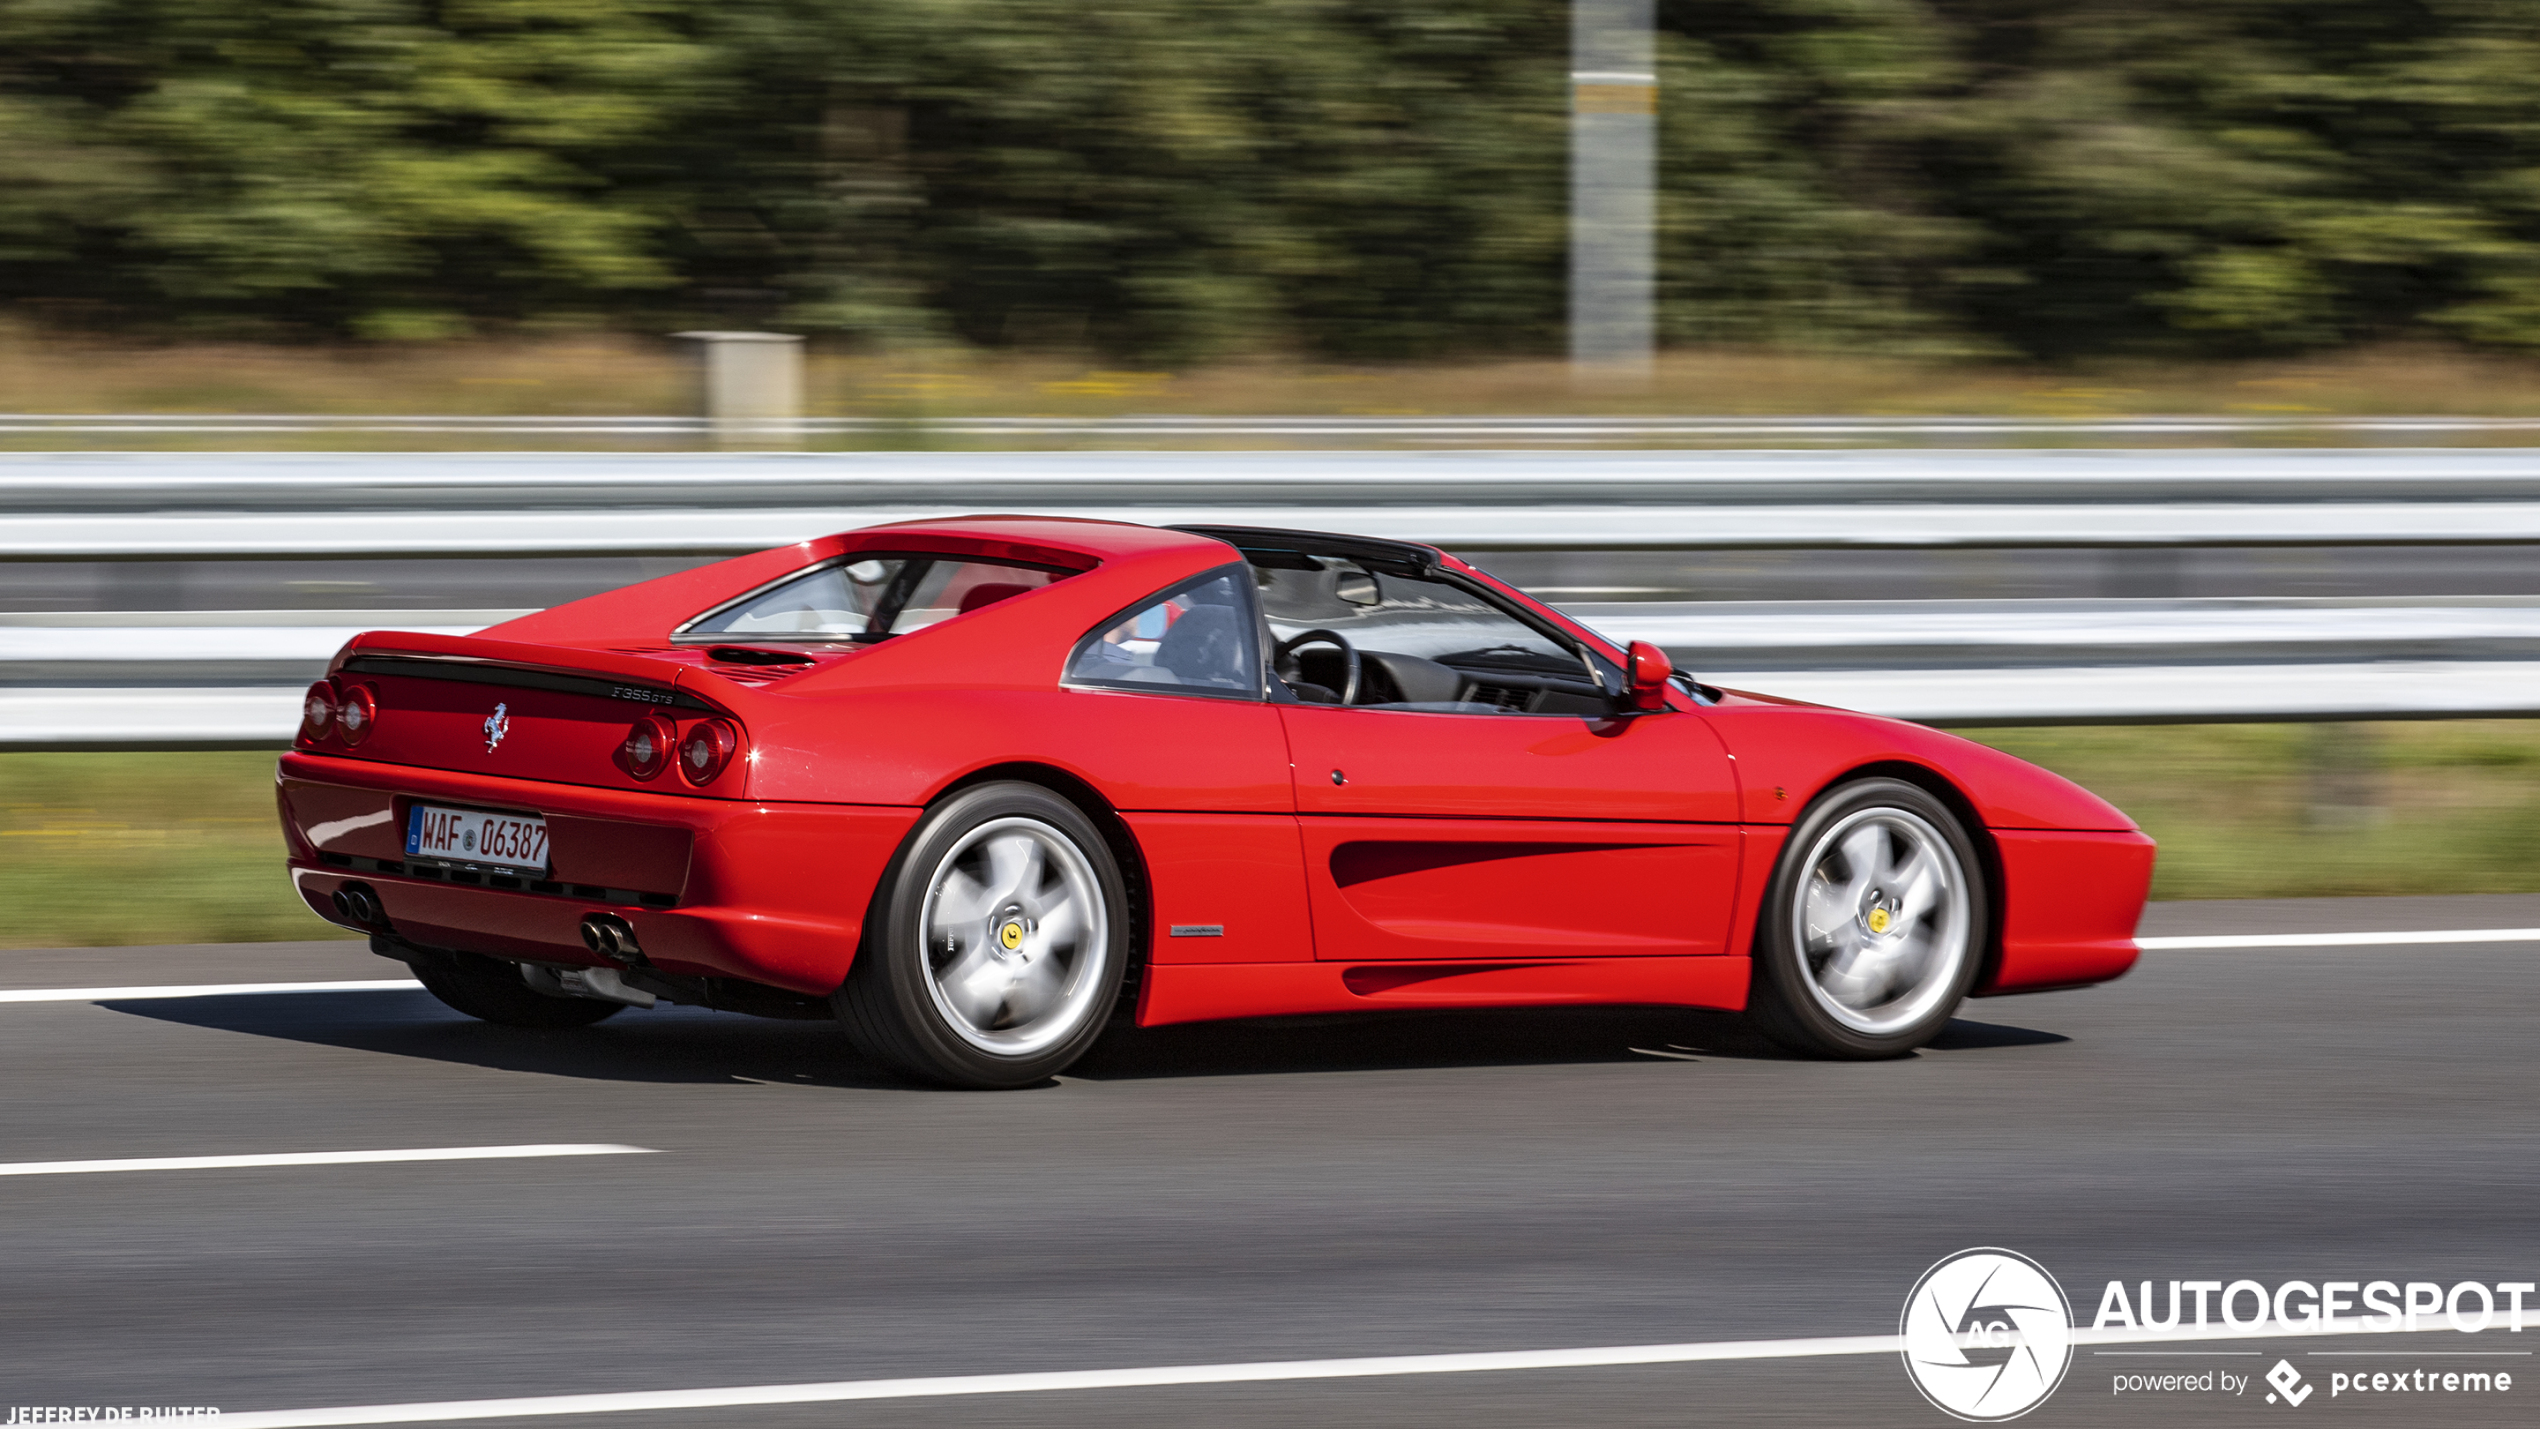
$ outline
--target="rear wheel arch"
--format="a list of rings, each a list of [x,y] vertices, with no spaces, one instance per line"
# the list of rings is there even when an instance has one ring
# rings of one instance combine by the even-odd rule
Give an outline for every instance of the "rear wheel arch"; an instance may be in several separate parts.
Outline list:
[[[2006,896],[2000,851],[1992,833],[1969,796],[1954,781],[1928,765],[1899,760],[1874,761],[1845,770],[1814,790],[1794,815],[1790,826],[1795,829],[1820,799],[1863,779],[1890,778],[1914,785],[1943,803],[1956,817],[1976,852],[1986,896],[1986,933],[1971,989],[1978,996],[1991,986],[2000,968]],[[1757,919],[1757,936],[1761,938],[1764,919]]]
[[[1051,765],[1017,760],[977,769],[943,786],[927,799],[928,811],[972,788],[991,783],[1016,782],[1036,784],[1072,804],[1102,833],[1126,885],[1131,923],[1130,957],[1118,1005],[1125,1011],[1133,1009],[1151,953],[1151,878],[1141,845],[1126,821],[1098,790],[1076,775]],[[907,846],[905,842],[886,869],[877,890],[887,887]]]
[[[937,794],[893,857],[867,913],[858,954],[831,1003],[849,1038],[866,1056],[909,1077],[946,1086],[980,1088],[1025,1086],[1065,1070],[1101,1036],[1137,962],[1129,871],[1113,851],[1110,810],[1087,811],[1064,791],[1009,769],[970,778]],[[968,891],[938,908],[937,893],[958,886]],[[977,896],[991,886],[1000,890],[985,904]]]

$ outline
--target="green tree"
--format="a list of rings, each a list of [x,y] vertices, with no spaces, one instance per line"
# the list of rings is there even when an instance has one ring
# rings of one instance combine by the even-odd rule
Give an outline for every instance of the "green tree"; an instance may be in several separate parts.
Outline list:
[[[19,20],[44,23],[40,47],[20,48],[0,97],[36,111],[59,144],[88,146],[113,160],[107,184],[94,178],[0,202],[0,226],[44,235],[35,278],[55,295],[109,298],[213,316],[280,314],[389,335],[428,334],[458,325],[467,313],[513,313],[677,281],[656,248],[665,216],[638,183],[642,148],[678,117],[659,103],[704,56],[672,27],[670,6],[590,0],[280,0],[276,3],[74,3]],[[116,260],[112,282],[82,281],[62,260],[105,252]]]
[[[1535,0],[1117,0],[1073,7],[995,0],[28,0],[0,7],[0,301],[65,322],[405,337],[528,321],[788,324],[840,332],[1098,347],[1161,361],[1264,348],[1375,357],[1558,350],[1565,306],[1567,5]],[[1661,0],[1661,331],[1669,341],[1942,348],[2068,355],[2296,350],[2426,331],[2491,345],[2540,344],[2540,0]]]

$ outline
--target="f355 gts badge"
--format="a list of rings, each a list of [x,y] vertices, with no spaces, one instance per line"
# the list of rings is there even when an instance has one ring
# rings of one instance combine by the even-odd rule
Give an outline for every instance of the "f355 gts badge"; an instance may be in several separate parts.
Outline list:
[[[489,753],[495,751],[510,730],[506,703],[498,703],[494,711],[484,722],[482,727],[486,740],[486,748]]]

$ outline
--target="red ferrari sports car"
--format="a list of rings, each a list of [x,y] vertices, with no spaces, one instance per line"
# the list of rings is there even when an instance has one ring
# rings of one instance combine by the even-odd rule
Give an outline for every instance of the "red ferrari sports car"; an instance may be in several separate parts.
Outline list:
[[[313,688],[277,790],[293,880],[317,915],[366,934],[453,1008],[500,1024],[570,1027],[659,1001],[841,1022],[863,1052],[913,1077],[976,1088],[1031,1084],[1070,1065],[1120,1012],[1142,1025],[1356,1009],[1625,1003],[1747,1010],[1788,1046],[1834,1057],[1897,1056],[1935,1036],[1964,997],[2097,983],[2129,968],[2154,846],[2119,810],[2051,773],[1928,727],[1703,686],[1646,643],[1623,649],[1454,557],[1421,545],[1294,531],[995,516],[878,526],[724,562],[549,609],[464,638],[377,631],[352,639]]]

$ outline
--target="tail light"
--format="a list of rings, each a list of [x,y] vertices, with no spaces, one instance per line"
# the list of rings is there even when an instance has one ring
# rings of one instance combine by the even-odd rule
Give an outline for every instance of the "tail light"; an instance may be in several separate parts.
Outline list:
[[[376,721],[377,707],[375,696],[367,686],[355,685],[345,690],[340,699],[335,719],[339,735],[346,745],[358,745],[369,735]]]
[[[657,713],[647,715],[636,722],[621,744],[617,754],[618,766],[637,780],[651,780],[668,768],[679,742],[676,726],[666,717]]]
[[[722,719],[708,718],[691,725],[678,745],[678,756],[683,776],[689,783],[699,786],[710,784],[727,766],[738,747],[738,733],[730,723]]]
[[[303,712],[302,739],[314,743],[324,738],[334,726],[337,714],[337,697],[333,685],[328,680],[320,680],[310,686],[304,697]]]

